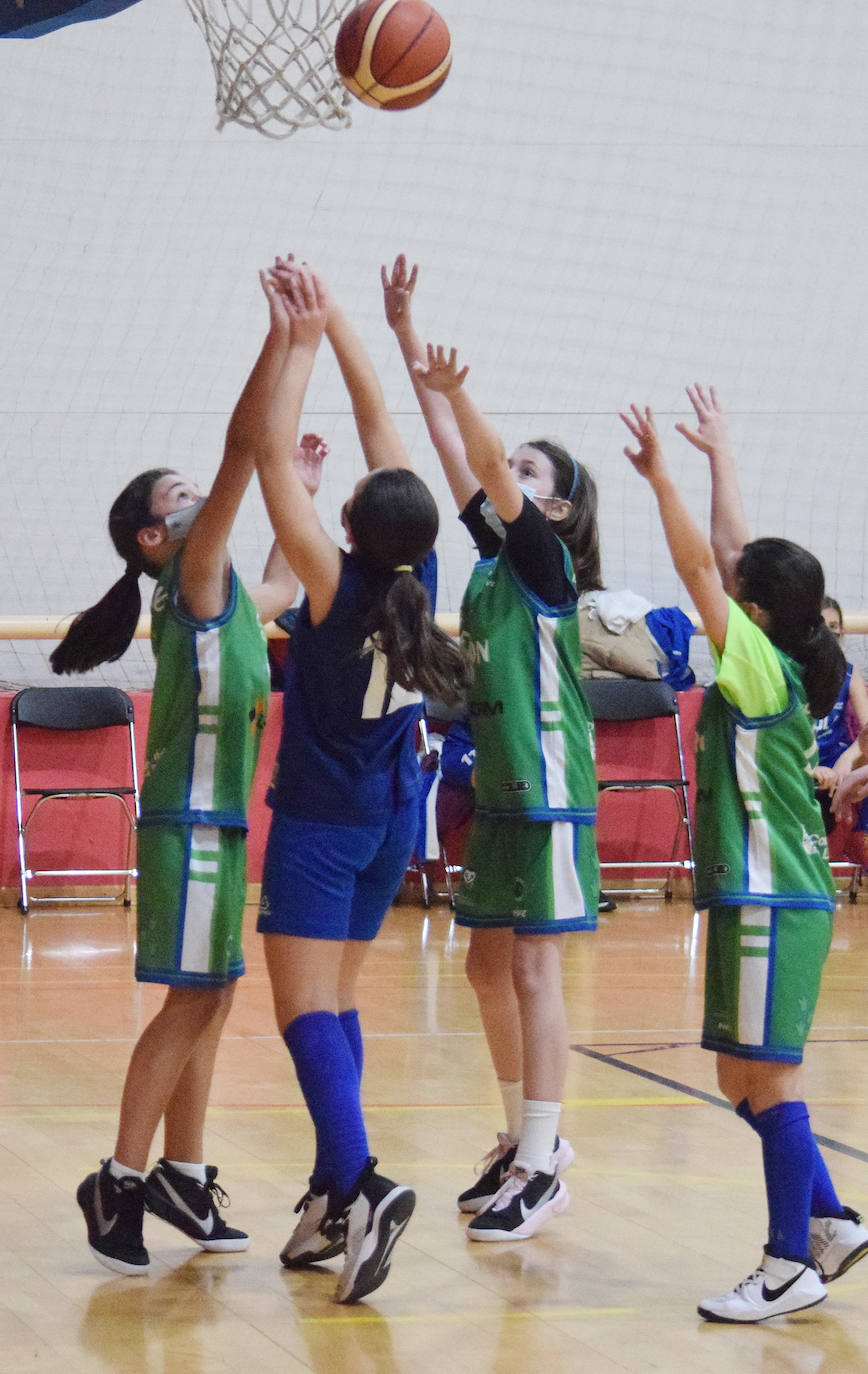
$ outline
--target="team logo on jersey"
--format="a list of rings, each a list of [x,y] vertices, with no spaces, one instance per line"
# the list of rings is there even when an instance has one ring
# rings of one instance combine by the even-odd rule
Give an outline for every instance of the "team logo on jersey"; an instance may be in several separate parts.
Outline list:
[[[811,856],[827,857],[827,843],[825,835],[808,832],[804,825],[802,825],[802,847],[805,854]]]
[[[265,699],[259,696],[249,714],[252,734],[261,733],[265,727],[267,711]]]
[[[465,868],[464,867],[462,876],[465,884],[469,887],[471,887],[475,881],[476,877],[476,871]]]
[[[500,791],[509,794],[514,794],[527,792],[531,790],[531,782],[526,779],[507,779],[501,785]]]
[[[165,608],[169,600],[169,596],[165,587],[157,584],[152,599],[152,612],[157,613],[162,612]]]
[[[500,700],[494,702],[482,701],[469,703],[469,712],[472,717],[486,717],[503,716],[504,712],[503,702]]]
[[[731,870],[730,865],[724,862],[720,862],[715,864],[707,865],[705,869],[706,876],[722,876],[728,874]]]

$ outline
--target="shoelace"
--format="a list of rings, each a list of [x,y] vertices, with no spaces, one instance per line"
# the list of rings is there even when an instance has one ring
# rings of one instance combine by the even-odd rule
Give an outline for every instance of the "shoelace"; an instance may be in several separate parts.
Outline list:
[[[493,1147],[475,1164],[475,1174],[481,1175],[487,1172],[491,1168],[513,1148],[513,1142],[506,1133],[498,1132],[498,1144]]]
[[[222,1208],[228,1206],[231,1200],[228,1194],[222,1186],[214,1179],[210,1179],[206,1183],[205,1187],[211,1198],[213,1206]]]
[[[506,1179],[491,1206],[490,1211],[498,1211],[506,1209],[514,1198],[523,1191],[529,1180],[529,1176],[525,1170],[511,1166]]]

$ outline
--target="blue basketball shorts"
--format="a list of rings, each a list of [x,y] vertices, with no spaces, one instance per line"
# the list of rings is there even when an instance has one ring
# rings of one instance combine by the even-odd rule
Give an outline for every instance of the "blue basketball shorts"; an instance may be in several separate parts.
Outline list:
[[[380,822],[364,826],[346,825],[302,819],[274,810],[265,853],[261,901],[257,926],[260,933],[289,935],[315,939],[371,941],[377,934],[387,911],[403,881],[414,847],[418,826],[418,807],[415,802]]]

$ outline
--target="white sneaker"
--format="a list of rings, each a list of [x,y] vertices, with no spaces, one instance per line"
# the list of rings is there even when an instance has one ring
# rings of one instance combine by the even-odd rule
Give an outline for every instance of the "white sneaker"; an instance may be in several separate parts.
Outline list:
[[[810,1249],[811,1257],[824,1283],[828,1284],[842,1275],[868,1253],[868,1230],[862,1223],[862,1217],[850,1208],[845,1208],[845,1214],[842,1218],[812,1217],[810,1223]]]
[[[294,1210],[301,1214],[293,1232],[280,1254],[281,1263],[287,1268],[300,1268],[329,1259],[344,1253],[346,1246],[346,1218],[342,1215],[333,1216],[328,1211],[329,1196],[309,1190],[299,1201]]]
[[[505,1182],[516,1157],[517,1146],[507,1134],[499,1132],[497,1145],[476,1165],[480,1176],[472,1186],[460,1194],[457,1200],[459,1210],[466,1213],[477,1213],[490,1205]],[[574,1152],[568,1140],[555,1136],[554,1161],[559,1176],[573,1162]]]
[[[801,1262],[774,1257],[764,1253],[762,1265],[727,1294],[706,1299],[698,1307],[698,1314],[711,1322],[738,1323],[757,1323],[773,1317],[809,1308],[823,1301],[828,1296],[819,1275],[813,1268]]]

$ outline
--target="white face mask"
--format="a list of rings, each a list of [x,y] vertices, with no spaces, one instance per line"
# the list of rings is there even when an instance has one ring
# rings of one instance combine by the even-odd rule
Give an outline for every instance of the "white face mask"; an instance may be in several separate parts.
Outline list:
[[[501,539],[505,538],[505,528],[490,499],[486,497],[480,507],[480,513],[487,524]],[[537,496],[535,489],[527,484],[519,482],[518,486],[523,495],[533,502]]]
[[[170,539],[177,540],[186,537],[206,499],[204,497],[164,517],[163,521]]]

